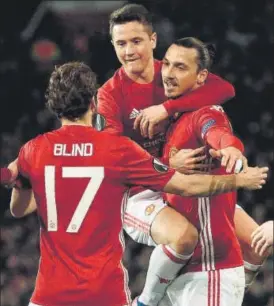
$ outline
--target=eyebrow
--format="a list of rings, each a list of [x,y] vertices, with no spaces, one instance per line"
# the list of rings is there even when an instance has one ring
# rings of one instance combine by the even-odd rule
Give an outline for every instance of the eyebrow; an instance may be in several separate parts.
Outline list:
[[[139,40],[144,40],[142,39],[144,38],[140,37],[137,36],[132,38],[129,40],[134,40],[138,39]],[[118,42],[122,42],[126,40],[120,39],[114,41],[117,43]]]
[[[166,61],[173,64],[173,65],[177,67],[177,66],[181,66],[188,67],[188,65],[183,62],[174,61],[174,62],[169,61],[165,56],[163,59],[163,61]]]

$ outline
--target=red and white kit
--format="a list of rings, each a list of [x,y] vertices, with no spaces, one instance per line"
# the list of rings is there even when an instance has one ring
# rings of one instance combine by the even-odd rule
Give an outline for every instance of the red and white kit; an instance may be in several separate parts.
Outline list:
[[[132,141],[125,137],[114,136],[104,132],[98,132],[89,127],[74,125],[67,125],[55,131],[38,136],[23,146],[19,154],[19,169],[22,175],[29,179],[36,199],[39,218],[41,226],[40,241],[41,258],[34,292],[31,299],[31,303],[44,306],[88,306],[92,305],[109,306],[129,305],[131,301],[128,286],[128,275],[121,261],[123,255],[124,243],[122,231],[123,205],[126,201],[128,186],[135,184],[140,184],[155,190],[162,190],[174,173],[174,170],[167,169],[163,172],[156,171],[154,158]]]
[[[190,261],[185,267],[182,275],[177,278],[167,291],[167,295],[172,303],[169,305],[176,305],[223,306],[230,305],[241,306],[245,287],[243,263],[240,247],[234,231],[234,218],[236,199],[236,192],[231,192],[210,197],[196,198],[184,198],[174,195],[168,194],[167,199],[170,204],[185,216],[199,230],[199,242]],[[164,161],[168,162],[169,158],[179,150],[186,148],[194,149],[206,144],[218,150],[222,141],[229,141],[221,138],[226,136],[232,144],[242,150],[243,146],[239,140],[233,136],[228,118],[220,106],[204,107],[197,111],[184,114],[172,125],[168,132],[166,145],[164,149]],[[225,174],[225,169],[218,167],[210,171],[213,174]]]
[[[153,139],[143,138],[139,129],[133,130],[133,124],[135,119],[141,110],[150,106],[160,104],[164,102],[164,105],[170,115],[180,112],[198,109],[206,105],[211,105],[215,103],[221,103],[234,96],[234,88],[227,82],[215,75],[209,74],[207,82],[204,86],[175,100],[166,100],[162,84],[161,71],[161,61],[154,60],[154,78],[152,82],[148,84],[140,84],[133,81],[126,75],[123,67],[117,70],[112,78],[111,78],[99,89],[98,96],[99,105],[98,110],[106,119],[107,124],[106,131],[116,134],[125,135],[129,137],[136,142],[151,154],[156,157],[161,156],[162,148],[166,139],[165,134],[165,129],[157,134]],[[130,196],[127,202],[124,223],[124,228],[129,235],[137,242],[149,245],[156,245],[150,235],[150,228],[153,221],[159,211],[163,209],[166,205],[161,193],[157,192],[147,191],[141,187],[135,187],[131,189]]]

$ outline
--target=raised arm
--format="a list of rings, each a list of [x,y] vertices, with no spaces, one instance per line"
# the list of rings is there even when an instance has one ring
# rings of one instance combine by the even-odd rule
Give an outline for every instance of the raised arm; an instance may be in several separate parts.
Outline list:
[[[233,168],[237,172],[241,170],[242,166],[245,171],[248,167],[247,160],[243,154],[244,150],[244,146],[241,140],[233,134],[232,127],[228,118],[221,106],[213,106],[204,108],[195,113],[193,120],[194,130],[198,138],[207,146],[211,147],[210,154],[215,158],[220,158],[222,166],[226,167],[227,172],[231,172]]]
[[[221,104],[235,96],[235,92],[234,87],[230,83],[218,76],[210,73],[205,84],[197,89],[186,94],[176,99],[167,100],[162,104],[149,107],[143,110],[139,116],[135,119],[134,126],[136,128],[140,127],[142,130],[146,129],[146,132],[144,136],[152,138],[155,132],[155,129],[158,124],[178,112],[193,111],[201,108],[205,106],[217,104]]]
[[[204,86],[202,86],[195,90],[188,93],[183,96],[173,100],[168,100],[163,103],[163,107],[164,106],[168,115],[171,116],[178,112],[193,111],[208,105],[221,104],[235,96],[235,92],[234,88],[231,83],[214,74],[209,73],[207,80]]]

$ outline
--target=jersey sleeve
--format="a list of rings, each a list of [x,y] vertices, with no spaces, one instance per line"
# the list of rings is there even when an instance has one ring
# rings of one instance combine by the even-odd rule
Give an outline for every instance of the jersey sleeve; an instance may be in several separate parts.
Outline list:
[[[229,120],[222,107],[217,105],[212,106],[203,108],[194,115],[192,123],[193,124],[193,128],[198,138],[211,147],[217,150],[225,148],[231,146],[238,148],[242,153],[244,150],[244,146],[240,139],[236,137],[233,133],[232,127]]]
[[[101,87],[98,91],[98,113],[99,113],[106,119],[106,123],[105,130],[110,133],[112,134],[121,135],[123,134],[123,128],[121,110],[119,106],[119,101],[117,101],[119,98],[110,93],[105,89]]]
[[[123,151],[123,156],[119,170],[125,184],[134,185],[140,185],[153,190],[162,190],[174,174],[176,171],[170,168],[159,160],[153,157],[136,143],[130,140],[129,138],[123,137],[119,146],[122,153]]]
[[[235,91],[233,86],[229,82],[214,74],[209,73],[209,75],[205,84],[205,85],[183,96],[176,99],[170,100],[165,101],[163,104],[169,115],[170,116],[174,115],[177,112],[193,111],[205,106],[217,104],[221,104],[235,96]]]

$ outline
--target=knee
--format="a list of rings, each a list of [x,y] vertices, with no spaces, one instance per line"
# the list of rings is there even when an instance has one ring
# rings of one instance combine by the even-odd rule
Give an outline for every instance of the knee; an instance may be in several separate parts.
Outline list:
[[[178,253],[185,254],[191,254],[194,250],[198,242],[198,232],[196,228],[188,221],[183,223],[185,224],[173,235],[171,244],[173,248],[177,250]]]

